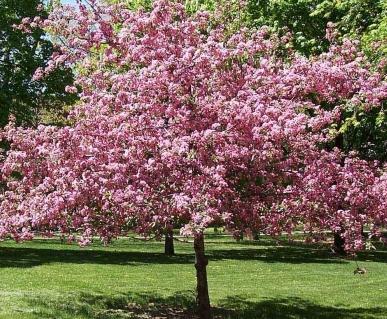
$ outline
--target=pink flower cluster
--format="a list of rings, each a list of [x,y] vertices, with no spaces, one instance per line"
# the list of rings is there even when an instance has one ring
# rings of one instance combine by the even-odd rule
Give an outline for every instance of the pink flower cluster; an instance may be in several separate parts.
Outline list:
[[[350,40],[334,46],[324,55],[307,59],[289,51],[284,58],[281,40],[264,28],[254,32],[243,30],[229,37],[219,27],[211,28],[208,13],[202,12],[189,17],[181,4],[163,0],[156,0],[151,12],[131,11],[121,5],[93,5],[91,9],[80,5],[79,11],[67,6],[58,8],[41,24],[63,40],[63,45],[53,56],[46,70],[38,70],[37,79],[61,64],[78,66],[76,85],[80,90],[81,102],[70,115],[75,125],[63,127],[40,126],[35,129],[16,128],[11,122],[2,133],[2,138],[10,143],[10,149],[1,164],[2,181],[7,186],[1,197],[0,212],[0,237],[11,236],[18,240],[29,239],[35,230],[45,231],[60,230],[63,234],[82,233],[81,245],[88,244],[92,236],[98,235],[106,242],[132,228],[141,233],[160,232],[174,222],[181,222],[184,235],[199,234],[212,223],[221,223],[234,230],[250,229],[273,234],[292,231],[296,225],[303,225],[307,232],[344,229],[348,249],[359,249],[363,244],[360,227],[370,223],[375,231],[387,222],[386,205],[386,172],[376,164],[345,156],[338,150],[329,151],[323,146],[333,138],[329,133],[329,127],[339,121],[342,109],[347,104],[368,109],[380,107],[387,94],[386,83],[380,74],[373,73],[364,57]],[[77,93],[77,88],[68,86],[67,91]]]

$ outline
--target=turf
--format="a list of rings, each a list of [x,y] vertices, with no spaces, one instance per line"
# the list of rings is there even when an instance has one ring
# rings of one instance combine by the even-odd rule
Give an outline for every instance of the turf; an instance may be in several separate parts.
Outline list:
[[[195,299],[194,294],[195,282],[194,256],[191,243],[176,243],[176,256],[168,257],[163,255],[163,242],[146,242],[120,239],[107,248],[96,244],[86,248],[80,248],[75,244],[62,244],[57,240],[41,240],[20,244],[9,241],[0,243],[0,319],[42,319],[46,318],[65,319],[182,318],[193,318]],[[215,313],[218,318],[314,318],[318,319],[337,318],[357,319],[374,318],[387,318],[387,251],[382,249],[377,251],[364,253],[358,257],[359,264],[369,270],[366,275],[354,275],[355,261],[335,258],[326,247],[297,244],[280,244],[264,238],[259,241],[244,241],[237,243],[229,237],[207,236],[206,247],[210,262],[208,268],[210,294]]]

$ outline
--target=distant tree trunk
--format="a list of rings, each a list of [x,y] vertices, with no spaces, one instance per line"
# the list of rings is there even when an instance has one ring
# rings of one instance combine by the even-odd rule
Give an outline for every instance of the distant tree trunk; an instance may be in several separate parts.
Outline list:
[[[363,237],[363,238],[367,238],[368,236],[368,234],[364,231],[364,227],[362,224],[361,229],[361,233]]]
[[[165,254],[169,256],[171,256],[175,254],[174,246],[173,229],[171,228],[172,229],[168,229],[165,235]]]
[[[244,236],[243,231],[239,231],[239,230],[235,232],[234,233],[234,238],[235,238],[237,242],[239,242],[244,239]]]
[[[343,256],[346,255],[346,252],[344,248],[345,241],[343,237],[342,239],[341,233],[343,232],[335,232],[334,235],[334,241],[333,248],[336,254]]]
[[[336,254],[344,256],[346,253],[344,247],[345,241],[342,237],[341,235],[343,232],[343,228],[339,231],[334,233],[334,241],[333,248]],[[335,141],[335,147],[339,148],[340,150],[344,150],[344,137],[342,133],[336,136]],[[342,122],[342,117],[340,120],[340,125]],[[344,164],[344,160],[342,160],[342,165]]]
[[[197,282],[197,296],[198,312],[200,319],[211,319],[212,317],[209,295],[208,289],[207,274],[206,269],[208,262],[208,260],[205,255],[204,244],[204,238],[203,234],[195,236],[194,241],[195,258],[196,257],[195,263]]]

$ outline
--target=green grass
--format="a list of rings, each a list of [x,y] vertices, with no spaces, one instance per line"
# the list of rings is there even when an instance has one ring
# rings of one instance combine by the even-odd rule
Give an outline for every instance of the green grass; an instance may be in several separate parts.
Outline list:
[[[173,318],[193,318],[195,299],[194,294],[195,282],[194,257],[191,243],[176,243],[176,256],[171,257],[163,256],[163,242],[146,242],[121,239],[106,247],[95,245],[82,249],[75,245],[62,244],[56,240],[40,240],[19,244],[8,241],[0,243],[0,319],[42,319],[47,318],[74,319]],[[206,247],[209,258],[208,274],[211,300],[218,318],[314,318],[318,319],[337,318],[355,319],[376,318],[387,318],[387,250],[360,254],[358,258],[360,265],[368,269],[367,275],[354,275],[355,262],[333,257],[327,247],[296,244],[284,244],[278,247],[273,240],[265,239],[255,242],[236,242],[230,238],[225,237],[207,236]]]

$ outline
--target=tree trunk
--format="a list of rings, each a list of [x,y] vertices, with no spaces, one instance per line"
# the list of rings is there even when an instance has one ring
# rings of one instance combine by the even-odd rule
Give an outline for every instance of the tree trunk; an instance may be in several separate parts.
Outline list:
[[[174,247],[173,229],[168,229],[165,235],[165,253],[166,255],[171,256],[175,254]]]
[[[364,231],[364,227],[362,224],[361,228],[361,232],[362,236],[364,239],[368,238],[368,234]]]
[[[234,233],[234,238],[235,238],[237,242],[239,242],[244,239],[244,236],[243,231],[238,231]]]
[[[195,236],[194,241],[195,258],[196,257],[195,263],[197,282],[197,299],[199,318],[202,319],[211,319],[212,317],[208,288],[207,275],[206,268],[208,261],[205,255],[204,246],[204,238],[203,234]]]
[[[334,232],[334,241],[333,248],[336,254],[343,256],[347,254],[346,253],[344,247],[345,241],[342,237],[340,232],[336,232],[335,234]]]

